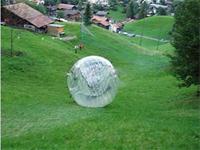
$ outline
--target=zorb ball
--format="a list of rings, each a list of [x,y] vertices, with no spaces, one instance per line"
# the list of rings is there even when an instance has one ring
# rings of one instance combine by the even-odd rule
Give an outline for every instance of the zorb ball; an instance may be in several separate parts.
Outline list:
[[[103,107],[111,103],[116,94],[118,86],[118,77],[114,68],[110,62],[104,58],[103,57],[95,56],[88,56],[77,61],[71,69],[69,74],[68,72],[68,87],[71,94],[74,99],[79,105],[87,107]]]

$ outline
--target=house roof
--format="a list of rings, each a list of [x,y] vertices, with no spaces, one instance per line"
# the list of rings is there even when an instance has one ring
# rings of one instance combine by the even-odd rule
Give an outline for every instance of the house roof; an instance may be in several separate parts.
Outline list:
[[[122,28],[123,26],[123,24],[121,23],[117,23],[112,25],[117,28]]]
[[[109,22],[107,21],[101,21],[100,24],[102,24],[104,26],[109,26]]]
[[[66,15],[75,15],[81,13],[77,10],[65,10],[64,13]]]
[[[108,18],[104,17],[96,16],[95,15],[92,17],[92,21],[94,21],[103,25],[104,26],[109,26]]]
[[[16,4],[4,6],[3,7],[14,14],[23,19],[29,22],[39,28],[43,26],[47,25],[53,22],[52,20],[38,11],[27,5],[23,3],[18,3]]]
[[[57,8],[60,9],[65,9],[69,10],[74,8],[75,6],[76,5],[66,4],[61,3],[59,4],[58,4]]]
[[[108,19],[108,18],[94,15],[92,18],[92,20],[95,20],[99,22],[103,21],[107,21]]]
[[[95,14],[99,16],[105,16],[109,13],[108,12],[104,11],[99,11]]]

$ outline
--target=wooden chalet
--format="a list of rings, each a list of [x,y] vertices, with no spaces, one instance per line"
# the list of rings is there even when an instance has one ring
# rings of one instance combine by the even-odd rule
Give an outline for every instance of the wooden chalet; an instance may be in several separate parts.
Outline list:
[[[57,5],[57,9],[60,10],[73,10],[77,8],[75,5],[67,4],[65,4],[61,3]]]
[[[18,3],[16,4],[3,6],[2,9],[2,16],[1,20],[5,22],[5,24],[18,27],[22,27],[28,29],[39,32],[47,32],[47,25],[53,22],[52,20],[38,11],[27,5],[23,3]]]
[[[109,29],[110,23],[109,24],[109,19],[105,17],[98,16],[94,15],[91,20],[92,20],[93,23],[106,29]]]
[[[77,10],[65,10],[64,13],[64,18],[67,20],[79,21],[80,19],[80,12]]]

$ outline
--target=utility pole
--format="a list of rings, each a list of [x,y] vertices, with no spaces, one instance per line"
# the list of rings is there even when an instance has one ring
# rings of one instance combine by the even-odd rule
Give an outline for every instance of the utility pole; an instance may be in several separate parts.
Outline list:
[[[159,45],[161,33],[161,28],[160,26],[159,35],[159,40],[158,38],[156,50],[160,49],[159,48]]]
[[[13,29],[11,27],[10,38],[10,43],[11,53],[10,54],[12,58],[13,55]]]
[[[144,32],[144,27],[146,18],[145,17],[143,23],[142,28],[142,32],[140,38],[139,44],[141,47],[142,43],[142,40]]]

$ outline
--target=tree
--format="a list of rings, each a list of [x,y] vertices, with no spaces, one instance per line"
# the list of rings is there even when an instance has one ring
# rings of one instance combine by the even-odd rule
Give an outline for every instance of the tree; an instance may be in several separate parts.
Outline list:
[[[172,2],[171,13],[174,13],[176,8],[182,1],[180,0],[175,0]]]
[[[59,1],[55,0],[44,0],[45,2],[46,7],[47,6],[51,5],[52,6],[56,5]]]
[[[126,12],[127,18],[132,18],[133,19],[138,12],[139,5],[138,4],[138,3],[132,0],[131,0],[128,5],[127,7],[127,11]]]
[[[61,0],[61,3],[71,4],[76,5],[78,5],[79,1],[80,0]]]
[[[64,11],[60,10],[58,11],[57,12],[57,16],[60,20],[60,18],[64,18]]]
[[[90,25],[91,23],[91,16],[92,16],[90,3],[87,3],[86,6],[83,16],[83,20],[85,25]]]
[[[79,11],[81,11],[83,8],[83,0],[79,0],[78,5],[77,6]]]
[[[157,10],[157,14],[160,15],[164,15],[162,16],[167,15],[167,13],[165,9],[161,7],[160,6]]]
[[[109,0],[110,9],[113,10],[117,10],[117,1],[115,0]]]
[[[141,5],[139,12],[139,18],[141,19],[146,17],[147,15],[148,6],[145,0]]]
[[[26,1],[26,5],[27,4],[31,7],[39,11],[44,14],[47,14],[47,10],[45,6],[41,4],[38,5],[32,2],[28,1]]]
[[[182,86],[187,86],[187,87],[193,84],[198,85],[199,87],[200,81],[200,73],[199,75],[200,67],[200,35],[199,37],[200,33],[199,27],[200,21],[199,13],[200,5],[200,1],[198,0],[186,0],[180,4],[177,8],[175,14],[175,21],[172,32],[172,44],[175,48],[175,53],[171,58],[171,62],[173,71],[175,76],[183,81]]]
[[[160,0],[160,4],[163,5],[165,5],[165,3],[166,5],[165,0]]]
[[[93,10],[96,11],[102,11],[106,10],[105,6],[102,5],[97,3],[98,4],[93,4]]]
[[[7,5],[6,4],[6,0],[1,0],[1,6]]]

